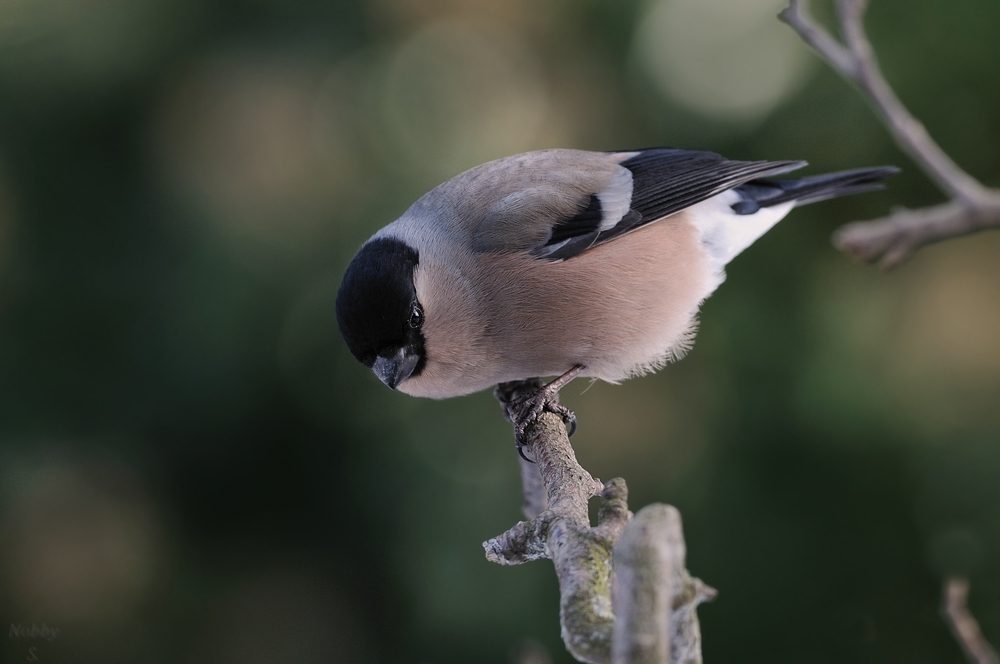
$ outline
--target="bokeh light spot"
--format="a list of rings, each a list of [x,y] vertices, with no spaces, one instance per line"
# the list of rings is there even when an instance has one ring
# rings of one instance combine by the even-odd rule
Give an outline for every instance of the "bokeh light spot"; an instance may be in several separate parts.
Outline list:
[[[515,36],[470,23],[445,21],[429,25],[400,45],[392,55],[386,69],[382,92],[383,112],[392,140],[410,164],[445,178],[485,161],[530,149],[544,120],[547,107],[546,88],[536,59]]]
[[[777,13],[787,4],[786,0],[655,0],[648,8],[637,29],[634,46],[636,57],[660,93],[686,108],[722,121],[745,122],[757,120],[767,115],[803,81],[811,63],[811,56],[792,31],[775,20]]]
[[[207,212],[229,238],[254,238],[279,246],[306,244],[331,221],[338,202],[353,182],[354,165],[335,104],[322,104],[322,121],[317,120],[321,90],[327,100],[337,95],[325,80],[326,72],[321,63],[255,53],[225,55],[199,64],[176,88],[163,107],[157,132],[157,153],[169,180],[176,185],[179,194]]]

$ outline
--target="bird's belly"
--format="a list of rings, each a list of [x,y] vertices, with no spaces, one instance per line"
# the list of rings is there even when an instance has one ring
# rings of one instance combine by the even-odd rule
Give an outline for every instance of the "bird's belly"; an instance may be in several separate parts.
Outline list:
[[[514,266],[497,264],[490,310],[502,312],[492,323],[502,356],[505,380],[562,373],[578,363],[587,366],[584,375],[614,382],[654,369],[683,354],[691,344],[698,307],[724,278],[712,265],[700,241],[697,230],[682,213],[657,222],[563,262],[553,263],[525,257]]]
[[[579,364],[586,366],[582,375],[615,382],[655,369],[684,353],[691,344],[698,307],[724,278],[703,248],[696,228],[683,212],[656,222],[562,262],[550,262],[526,255],[478,256],[477,279],[456,279],[428,264],[417,283],[418,296],[439,298],[424,307],[438,312],[427,335],[428,361],[422,374],[406,380],[398,388],[410,395],[441,398],[473,393],[500,382],[560,374]],[[435,288],[423,288],[421,280],[436,281]]]

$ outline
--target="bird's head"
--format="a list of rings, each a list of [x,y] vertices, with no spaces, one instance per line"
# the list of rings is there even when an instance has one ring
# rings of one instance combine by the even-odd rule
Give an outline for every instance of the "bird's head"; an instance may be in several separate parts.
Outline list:
[[[350,263],[337,295],[336,310],[340,330],[353,356],[371,369],[384,384],[393,389],[412,376],[418,376],[426,363],[425,342],[423,333],[424,313],[414,285],[414,273],[419,261],[418,251],[401,240],[390,237],[378,237],[367,242]]]

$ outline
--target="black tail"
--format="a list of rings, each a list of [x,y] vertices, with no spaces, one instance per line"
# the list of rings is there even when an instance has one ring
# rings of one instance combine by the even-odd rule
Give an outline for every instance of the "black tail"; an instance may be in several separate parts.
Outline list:
[[[809,177],[794,179],[761,179],[752,181],[734,188],[743,199],[731,206],[737,214],[753,214],[763,207],[767,207],[794,200],[798,206],[840,196],[882,189],[881,181],[899,172],[898,168],[893,165],[850,170]]]

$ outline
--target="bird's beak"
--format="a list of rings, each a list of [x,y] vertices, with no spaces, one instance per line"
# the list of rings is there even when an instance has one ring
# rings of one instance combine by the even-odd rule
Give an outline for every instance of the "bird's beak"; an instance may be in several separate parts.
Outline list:
[[[372,366],[372,371],[389,389],[394,389],[411,375],[419,361],[419,355],[411,353],[407,353],[405,349],[399,349],[393,356],[389,357],[379,355]]]

